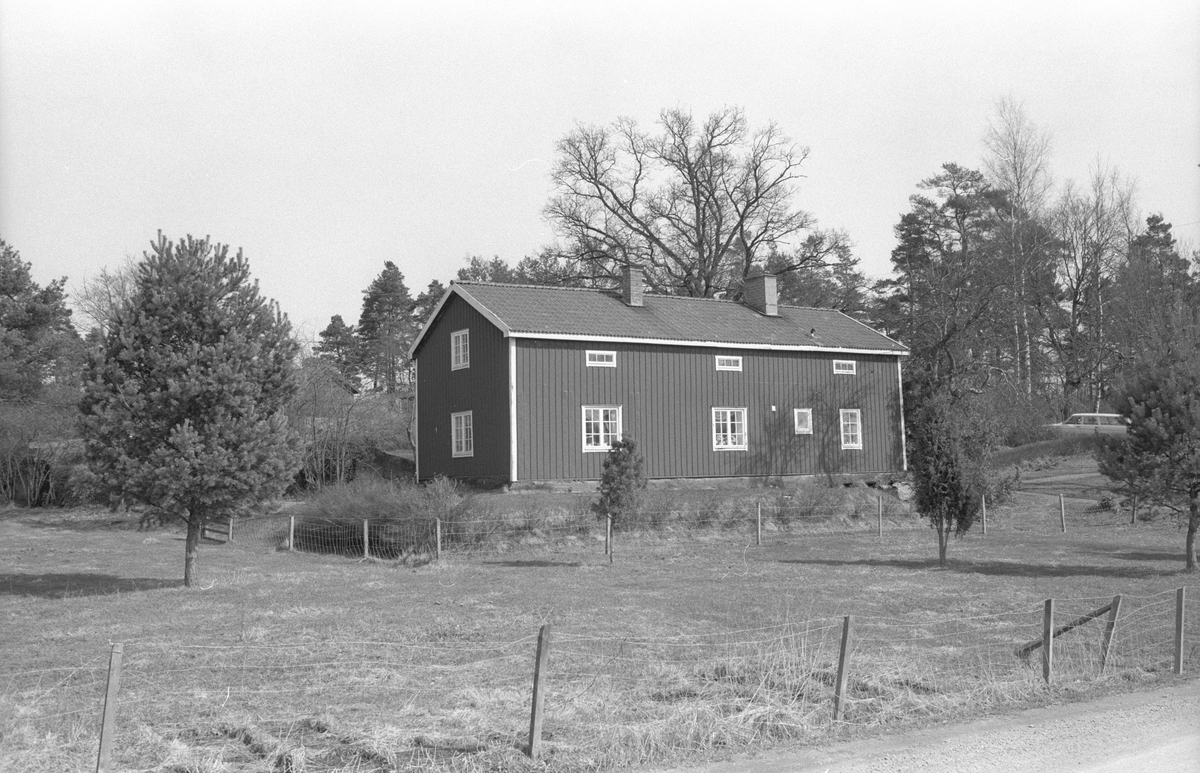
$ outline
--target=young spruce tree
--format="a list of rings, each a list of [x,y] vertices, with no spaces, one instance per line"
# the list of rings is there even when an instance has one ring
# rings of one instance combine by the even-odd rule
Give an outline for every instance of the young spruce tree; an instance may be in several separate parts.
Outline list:
[[[296,471],[299,460],[282,412],[295,390],[293,363],[298,347],[290,335],[290,325],[273,302],[262,299],[241,252],[230,258],[227,246],[187,237],[175,243],[160,234],[138,269],[137,288],[132,301],[117,314],[85,373],[81,425],[89,465],[103,492],[113,499],[141,501],[187,523],[184,581],[188,587],[196,582],[198,546],[202,524],[281,493]]]

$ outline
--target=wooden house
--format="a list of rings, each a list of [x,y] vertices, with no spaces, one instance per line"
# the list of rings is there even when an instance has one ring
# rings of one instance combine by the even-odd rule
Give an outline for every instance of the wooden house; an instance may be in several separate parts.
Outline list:
[[[839,311],[778,305],[773,275],[748,279],[745,303],[643,293],[641,270],[626,270],[620,291],[469,282],[451,283],[410,349],[416,372],[416,473],[423,480],[437,475],[505,484],[597,480],[611,440],[630,434],[643,452],[648,479],[804,476],[824,474],[875,475],[905,470],[900,368],[906,347]]]

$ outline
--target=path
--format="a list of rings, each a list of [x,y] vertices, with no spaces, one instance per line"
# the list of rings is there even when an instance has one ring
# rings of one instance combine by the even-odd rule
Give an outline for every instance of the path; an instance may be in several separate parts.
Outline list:
[[[955,726],[945,726],[791,752],[773,752],[675,772],[680,773],[904,773],[947,771],[958,773],[1026,773],[1069,770],[1084,773],[1120,773],[1146,771],[1156,773],[1200,773],[1200,681],[1147,692],[1111,696],[1088,702],[1026,710],[1012,715]]]

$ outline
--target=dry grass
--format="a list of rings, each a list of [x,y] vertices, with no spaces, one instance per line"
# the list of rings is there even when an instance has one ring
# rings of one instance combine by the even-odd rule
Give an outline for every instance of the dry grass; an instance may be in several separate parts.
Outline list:
[[[748,746],[810,741],[887,726],[947,719],[1165,679],[1176,587],[1184,584],[1181,533],[1165,522],[1128,526],[1122,513],[1088,513],[1085,502],[1071,501],[1068,534],[1060,534],[1057,497],[1025,493],[989,514],[989,532],[953,543],[949,567],[937,569],[934,535],[898,510],[888,513],[884,540],[874,536],[873,494],[840,498],[826,510],[766,530],[759,548],[744,516],[759,502],[778,507],[777,495],[760,491],[733,495],[690,493],[671,501],[692,504],[693,521],[679,516],[664,531],[634,530],[621,535],[611,565],[594,530],[574,540],[550,538],[511,542],[501,550],[450,555],[425,566],[205,544],[201,551],[202,588],[181,588],[182,534],[114,529],[113,515],[7,512],[0,520],[0,607],[9,657],[0,673],[0,769],[57,772],[92,767],[109,643],[126,644],[116,761],[121,771],[266,771],[302,753],[307,771],[534,769],[523,757],[535,636],[541,623],[553,629],[545,736],[550,770],[598,769],[717,755]],[[1055,687],[1042,685],[1037,657],[1024,665],[1012,650],[1040,633],[1041,600],[1056,597],[1061,620],[1098,607],[1118,593],[1127,594],[1113,664],[1099,677],[1097,625],[1085,626],[1061,640]],[[511,520],[522,507],[532,535],[583,509],[577,500],[533,493],[498,497],[492,516]],[[854,615],[855,636],[846,722],[831,722],[830,701],[843,615]],[[1200,615],[1192,615],[1188,641],[1200,644]],[[1200,646],[1188,650],[1188,669],[1200,670]]]

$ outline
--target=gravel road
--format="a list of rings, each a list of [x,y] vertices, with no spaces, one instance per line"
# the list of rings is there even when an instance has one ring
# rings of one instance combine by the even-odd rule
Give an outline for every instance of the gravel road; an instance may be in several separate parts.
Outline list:
[[[687,773],[905,773],[950,771],[954,773],[1028,773],[1047,771],[1075,771],[1086,773],[1200,773],[1200,681],[1149,692],[1111,696],[1094,701],[1027,710],[1016,714],[955,726],[945,726],[789,753],[771,753],[688,769]]]

